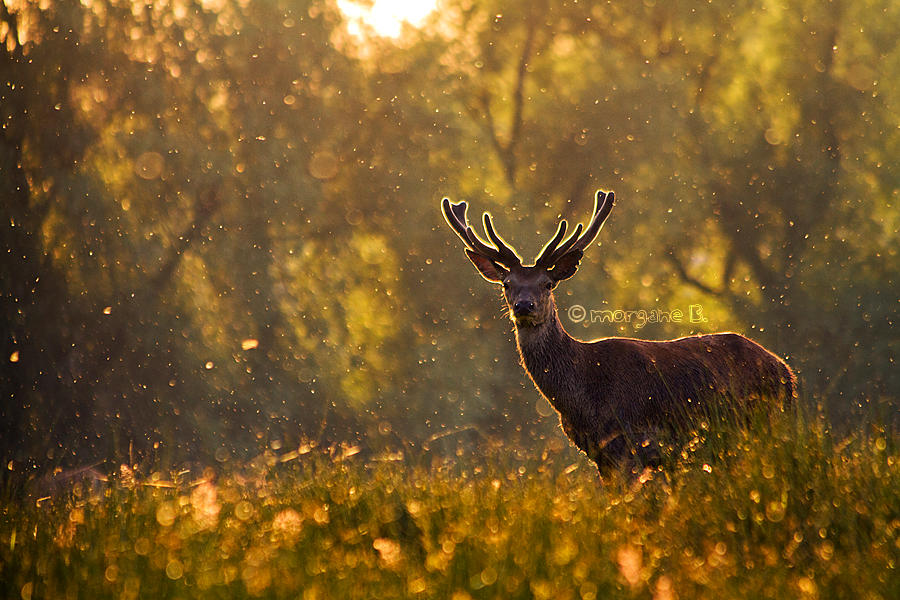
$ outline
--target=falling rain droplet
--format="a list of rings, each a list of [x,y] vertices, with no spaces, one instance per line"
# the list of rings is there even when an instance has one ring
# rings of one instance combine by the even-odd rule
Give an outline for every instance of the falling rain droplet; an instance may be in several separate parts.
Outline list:
[[[164,166],[164,159],[159,153],[150,151],[142,153],[135,162],[134,168],[137,175],[146,180],[150,180],[158,178],[162,173]]]
[[[339,165],[338,159],[331,151],[320,151],[315,153],[310,161],[308,166],[310,174],[316,179],[325,180],[335,177],[338,171]]]

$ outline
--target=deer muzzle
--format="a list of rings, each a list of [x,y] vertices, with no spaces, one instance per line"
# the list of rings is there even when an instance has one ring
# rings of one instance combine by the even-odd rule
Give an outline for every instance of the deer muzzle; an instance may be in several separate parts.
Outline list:
[[[529,317],[534,315],[535,309],[535,303],[530,300],[520,300],[514,303],[513,310],[514,316],[518,318],[521,317]]]

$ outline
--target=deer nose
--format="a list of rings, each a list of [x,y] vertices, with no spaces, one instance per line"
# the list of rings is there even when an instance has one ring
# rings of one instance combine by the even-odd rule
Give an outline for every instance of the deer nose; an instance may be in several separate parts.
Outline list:
[[[528,315],[534,312],[535,306],[533,301],[529,300],[522,300],[515,302],[513,307],[513,311],[515,315],[520,316]]]

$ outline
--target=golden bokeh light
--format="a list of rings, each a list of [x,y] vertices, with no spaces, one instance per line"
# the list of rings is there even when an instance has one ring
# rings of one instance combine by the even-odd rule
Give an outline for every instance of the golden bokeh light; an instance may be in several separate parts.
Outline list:
[[[416,2],[410,2],[402,0],[375,0],[370,7],[350,0],[338,0],[338,6],[348,20],[348,29],[352,35],[362,36],[371,30],[376,36],[398,38],[402,32],[404,23],[417,27],[421,26],[426,18],[436,8],[436,0],[424,0]]]

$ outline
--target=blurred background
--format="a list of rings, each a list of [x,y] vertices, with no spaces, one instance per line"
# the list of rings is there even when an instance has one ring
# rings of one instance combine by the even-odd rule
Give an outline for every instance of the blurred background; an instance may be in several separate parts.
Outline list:
[[[0,5],[0,181],[3,251],[0,257],[0,457],[8,469],[78,466],[98,461],[224,461],[270,448],[347,443],[374,450],[502,440],[512,444],[559,434],[556,418],[518,365],[510,321],[502,316],[499,291],[479,278],[437,208],[443,195],[493,213],[499,231],[530,261],[554,232],[558,220],[586,221],[596,188],[616,191],[618,204],[576,277],[557,292],[564,325],[582,340],[619,334],[655,340],[721,329],[743,332],[786,358],[802,380],[802,403],[841,429],[897,418],[900,372],[898,365],[900,138],[900,4],[888,1],[594,2],[453,0],[419,3],[282,0],[173,0],[148,3],[113,0],[1,0]],[[564,312],[576,304],[591,310],[684,311],[699,304],[705,322],[571,322]]]

